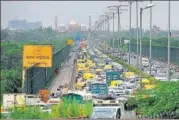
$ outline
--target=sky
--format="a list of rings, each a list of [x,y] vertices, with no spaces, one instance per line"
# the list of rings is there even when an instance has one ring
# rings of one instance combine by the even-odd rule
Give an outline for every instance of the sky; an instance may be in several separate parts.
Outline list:
[[[117,1],[1,1],[1,27],[5,29],[8,25],[8,20],[15,19],[13,18],[21,19],[25,19],[30,22],[37,21],[41,21],[43,26],[46,27],[51,26],[53,29],[55,25],[54,20],[56,15],[57,17],[58,15],[58,25],[63,24],[68,24],[70,20],[75,20],[81,24],[89,25],[89,15],[91,15],[92,23],[93,25],[95,21],[99,20],[99,16],[109,11],[107,7],[107,6],[112,5],[119,5],[120,3]],[[168,1],[154,1],[152,2],[156,5],[152,8],[152,24],[155,25],[159,26],[161,29],[166,30],[168,29]],[[171,29],[179,30],[179,1],[171,1]],[[121,29],[128,29],[129,27],[129,11],[123,11],[121,15]],[[143,13],[143,28],[145,29],[149,29],[150,27],[150,9],[146,9]],[[132,27],[136,27],[136,4],[134,1],[132,4],[132,21],[131,23]],[[139,7],[143,7],[149,4],[149,0],[144,2],[139,2]],[[115,30],[117,30],[117,18],[115,18]],[[112,20],[110,20],[110,25],[112,30]],[[121,4],[129,4],[126,2],[122,2]]]

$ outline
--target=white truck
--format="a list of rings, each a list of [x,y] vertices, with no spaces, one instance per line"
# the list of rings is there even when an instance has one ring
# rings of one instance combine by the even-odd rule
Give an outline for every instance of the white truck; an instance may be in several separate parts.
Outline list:
[[[104,100],[94,99],[94,102],[93,100],[95,107],[93,108],[93,112],[91,116],[90,115],[90,119],[119,119],[121,118],[121,114],[123,114],[122,110],[123,111],[124,111],[124,107],[123,103],[120,103],[119,100]]]

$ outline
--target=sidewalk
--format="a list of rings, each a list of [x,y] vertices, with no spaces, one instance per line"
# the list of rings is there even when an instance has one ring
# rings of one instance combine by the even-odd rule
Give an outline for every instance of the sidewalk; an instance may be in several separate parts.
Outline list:
[[[60,86],[69,85],[70,85],[71,81],[73,66],[73,62],[75,58],[75,55],[74,52],[69,61],[67,59],[63,64],[61,70],[60,70],[58,75],[53,79],[52,83],[49,87],[49,92],[52,93],[56,92],[58,87]]]

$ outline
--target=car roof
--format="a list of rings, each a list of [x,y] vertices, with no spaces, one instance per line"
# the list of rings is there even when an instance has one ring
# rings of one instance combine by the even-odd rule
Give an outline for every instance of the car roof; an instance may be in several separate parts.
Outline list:
[[[93,108],[116,108],[117,109],[122,107],[120,106],[97,106]]]

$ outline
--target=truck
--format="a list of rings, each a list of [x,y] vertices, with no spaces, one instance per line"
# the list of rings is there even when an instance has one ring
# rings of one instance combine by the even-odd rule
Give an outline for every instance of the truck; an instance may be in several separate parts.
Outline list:
[[[149,66],[150,62],[149,64],[149,59],[148,58],[142,57],[142,65],[145,67]]]
[[[91,89],[91,93],[94,95],[108,95],[108,88],[106,84],[104,83],[99,83],[95,82],[97,83],[93,83],[90,85]]]
[[[120,119],[122,114],[123,114],[124,108],[124,104],[120,102],[116,99],[117,100],[103,100],[95,99],[93,100],[94,106],[93,111],[91,117],[90,115],[90,119]]]
[[[120,80],[120,73],[116,71],[111,71],[113,72],[106,72],[106,82],[108,86],[109,86],[112,80]]]

